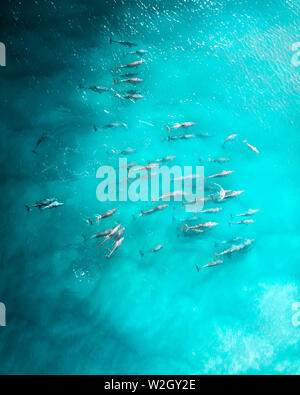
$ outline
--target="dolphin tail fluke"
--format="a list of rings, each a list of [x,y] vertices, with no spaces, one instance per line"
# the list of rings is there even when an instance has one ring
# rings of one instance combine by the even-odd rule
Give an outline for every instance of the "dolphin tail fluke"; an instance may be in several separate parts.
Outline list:
[[[189,227],[186,223],[185,225],[185,232],[188,232],[189,228]]]
[[[168,126],[166,126],[167,132],[170,133],[170,127]]]
[[[30,206],[26,205],[25,206],[25,207],[28,213],[31,211],[31,210]]]
[[[231,216],[232,220],[234,217],[234,215],[232,213]]]
[[[35,153],[33,154],[38,155],[38,153],[35,149],[31,151],[33,152],[31,153]]]
[[[116,79],[114,79],[114,85],[117,85],[118,84],[118,80]]]
[[[113,42],[112,38],[110,38],[110,44],[114,43]]]
[[[196,264],[196,268],[199,273],[200,271],[200,267],[197,265]]]
[[[219,254],[215,252],[215,255],[218,260]]]
[[[117,72],[121,69],[120,68],[117,64],[116,66],[116,70]]]
[[[246,139],[242,141],[245,143],[247,143],[247,139]]]
[[[211,196],[211,200],[214,202],[215,199],[213,193]]]
[[[228,222],[229,226],[232,226],[232,223],[230,221]]]
[[[144,254],[142,250],[139,251],[139,252],[142,258],[143,256],[144,258]]]
[[[80,235],[84,238],[83,239],[85,243],[88,239],[86,235],[82,233],[82,235]]]

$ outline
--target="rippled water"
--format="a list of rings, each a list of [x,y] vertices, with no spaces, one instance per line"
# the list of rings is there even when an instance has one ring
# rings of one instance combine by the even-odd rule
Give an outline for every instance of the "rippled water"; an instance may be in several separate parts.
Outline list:
[[[299,69],[292,64],[292,44],[298,41],[299,1],[237,1],[163,0],[57,1],[35,1],[30,8],[23,2],[9,2],[2,14],[0,41],[7,45],[7,68],[0,68],[1,90],[1,258],[0,299],[7,307],[7,326],[0,329],[0,373],[218,374],[273,373],[299,374],[300,327],[293,325],[293,304],[299,301],[299,265],[298,248],[300,240],[298,220],[299,186]],[[101,165],[117,166],[117,157],[110,150],[121,150],[129,146],[138,150],[128,159],[143,164],[170,154],[178,157],[172,164],[198,165],[200,158],[226,156],[232,159],[227,165],[208,164],[205,168],[206,175],[226,169],[236,172],[222,181],[223,188],[246,191],[242,196],[223,205],[223,212],[204,220],[217,220],[219,227],[200,237],[183,237],[178,220],[185,215],[180,204],[175,203],[167,210],[145,218],[133,219],[140,211],[153,207],[151,203],[118,203],[118,214],[101,225],[88,226],[83,219],[116,206],[96,200],[96,170]],[[77,88],[79,84],[113,86],[116,64],[124,64],[136,59],[125,47],[109,44],[109,37],[137,43],[149,52],[140,71],[145,81],[141,89],[146,98],[135,104],[121,101],[109,93],[98,94]],[[236,237],[256,238],[255,246],[246,254],[237,255],[220,266],[198,273],[194,264],[203,265],[214,259],[215,242]],[[83,242],[82,234],[89,236],[116,223],[126,226],[126,241],[113,258],[108,262],[96,241]],[[195,131],[210,134],[210,138],[167,143],[165,125],[172,122],[195,121]],[[54,195],[66,205],[56,210],[27,212],[23,206]],[[230,214],[243,212],[250,208],[261,210],[254,225],[229,227]],[[259,149],[261,154],[255,155],[239,141],[221,149],[224,140],[230,133],[237,133]],[[93,125],[101,126],[112,122],[125,122],[129,128],[94,132]],[[161,251],[141,258],[139,250],[147,250],[159,244],[165,245]],[[37,156],[31,152],[43,132],[50,138],[39,147]]]

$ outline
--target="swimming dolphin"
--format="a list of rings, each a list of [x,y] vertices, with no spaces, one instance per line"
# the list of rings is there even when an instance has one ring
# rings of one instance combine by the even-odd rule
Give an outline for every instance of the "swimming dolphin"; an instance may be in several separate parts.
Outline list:
[[[108,124],[102,127],[104,129],[110,129],[120,127],[128,128],[127,124],[125,123],[111,123],[109,124]]]
[[[46,206],[41,207],[41,210],[44,210],[56,208],[64,205],[64,203],[61,203],[57,201],[55,201]]]
[[[139,46],[137,44],[125,41],[119,41],[113,40],[111,37],[110,40],[110,44],[114,43],[119,44],[125,46],[131,47],[135,47]]]
[[[124,227],[118,231],[114,239],[114,243],[116,243],[121,239],[125,232],[126,228]]]
[[[224,148],[226,143],[235,139],[236,139],[237,136],[238,138],[238,134],[233,134],[229,136],[228,136],[225,141],[222,147]]]
[[[149,164],[135,168],[136,167],[132,167],[129,171],[129,175],[132,172],[138,172],[146,170],[151,170],[156,168],[160,165],[157,163],[149,163]]]
[[[246,143],[249,148],[250,149],[254,152],[258,154],[260,153],[257,148],[251,145],[247,142],[247,140],[242,141],[245,143]]]
[[[169,199],[173,197],[182,196],[182,197],[186,195],[186,193],[182,191],[175,191],[173,192],[172,192],[164,194],[156,199],[154,199],[152,196],[152,202],[156,201],[156,200],[160,200]]]
[[[255,240],[253,238],[252,240],[248,239],[243,243],[238,245],[234,245],[226,250],[220,253],[215,253],[216,257],[228,255],[230,256],[234,253],[241,251],[242,251],[253,244]]]
[[[113,210],[109,210],[103,214],[99,215],[96,215],[96,218],[98,222],[103,219],[106,218],[110,217],[119,209],[111,209]]]
[[[122,238],[116,242],[112,250],[108,249],[106,249],[109,253],[109,255],[104,256],[108,259],[112,258],[111,257],[115,252],[122,244],[124,240],[124,237]]]
[[[168,141],[184,140],[193,139],[191,138],[196,138],[196,135],[194,134],[185,134],[187,135],[172,136],[168,136]]]
[[[234,198],[239,196],[245,192],[243,191],[230,191],[227,195],[227,191],[226,194],[223,200]]]
[[[90,90],[96,93],[102,94],[101,93],[109,91],[109,88],[101,86],[92,86],[88,88]]]
[[[175,123],[175,125],[171,127],[167,126],[166,127],[168,132],[170,132],[171,129],[188,128],[197,125],[193,122],[185,122],[181,123]]]
[[[232,225],[236,225],[243,224],[248,225],[252,223],[255,223],[255,220],[247,219],[249,220],[245,220],[239,221],[235,223],[233,223],[229,222],[230,227]]]
[[[149,253],[155,253],[161,250],[164,246],[163,245],[159,245],[155,247],[150,250]],[[143,251],[141,249],[139,252],[142,257],[145,255]]]
[[[159,159],[158,159],[154,162],[161,163],[166,163],[174,160],[175,158],[176,160],[176,156],[166,156],[166,157]]]
[[[133,101],[139,100],[144,98],[145,97],[139,94],[127,94],[123,96],[126,99]]]
[[[209,176],[208,179],[217,178],[225,177],[235,172],[233,171],[222,171],[222,172]]]
[[[207,222],[205,223],[192,226],[187,226],[189,225],[185,224],[185,232],[187,232],[191,230],[206,229],[211,229],[211,228],[219,225],[218,223],[212,222]]]
[[[138,50],[137,51],[129,52],[131,53],[129,54],[142,56],[148,53],[148,51],[146,50]]]
[[[221,260],[217,260],[213,261],[201,267],[200,268],[197,264],[196,266],[199,273],[200,269],[202,269],[216,266],[221,264],[224,262]]]
[[[130,147],[127,148],[121,151],[120,152],[121,155],[125,155],[132,154],[136,152],[136,149],[134,149]]]
[[[113,229],[108,229],[103,231],[102,231],[92,236],[91,239],[94,239],[104,237],[108,235],[112,232]]]
[[[214,158],[209,158],[205,161],[207,162],[210,163],[218,163],[220,164],[225,163],[230,161],[230,159],[228,158],[218,158],[212,159]],[[199,159],[200,163],[206,162],[204,161],[206,160],[202,159]]]
[[[119,71],[120,69],[127,68],[134,68],[134,67],[136,68],[143,64],[144,63],[146,62],[144,60],[140,60],[138,61],[137,61],[130,63],[126,65],[116,66],[116,71]]]
[[[109,240],[114,236],[116,235],[119,230],[121,226],[121,224],[118,225],[107,235],[102,243],[99,244],[102,246],[103,246],[103,244]]]
[[[25,205],[27,212],[30,212],[32,208],[37,208],[41,210],[41,209],[52,208],[57,207],[63,205],[62,203],[58,203],[56,199],[54,198],[50,199],[46,199],[36,203],[32,206]]]
[[[123,83],[129,83],[133,85],[138,85],[136,84],[143,83],[144,81],[144,80],[140,78],[125,78],[127,79],[123,79],[119,81],[115,79],[114,81],[114,85],[116,85],[120,82]]]
[[[238,217],[244,217],[251,216],[256,214],[261,210],[255,209],[256,210],[250,209],[248,211],[240,214],[234,215],[231,214],[232,219],[233,218]]]
[[[159,211],[161,211],[169,207],[169,205],[167,204],[162,204],[164,205],[159,205],[155,207],[154,208],[144,212],[142,210],[141,213],[139,216],[147,216]]]
[[[212,208],[204,210],[203,210],[198,213],[200,214],[215,213],[217,213],[223,210],[223,208]]]
[[[43,134],[37,141],[35,146],[33,150],[32,151],[33,153],[37,155],[38,154],[37,149],[40,145],[48,139],[48,136],[45,134]]]

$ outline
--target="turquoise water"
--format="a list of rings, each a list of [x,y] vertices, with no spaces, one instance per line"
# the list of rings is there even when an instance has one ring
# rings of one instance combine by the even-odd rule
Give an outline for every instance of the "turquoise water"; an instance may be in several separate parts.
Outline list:
[[[0,329],[0,373],[200,374],[299,374],[300,327],[293,325],[293,304],[299,301],[299,166],[299,69],[292,64],[292,44],[298,41],[299,0],[245,1],[156,0],[116,1],[34,1],[30,8],[26,2],[12,2],[3,10],[0,40],[7,45],[7,68],[0,68],[1,90],[1,256],[0,301],[7,305],[7,326]],[[199,158],[226,156],[232,160],[226,164],[206,164],[205,175],[227,169],[236,172],[220,182],[225,189],[245,190],[243,195],[222,205],[224,211],[204,219],[215,220],[221,225],[203,236],[183,237],[178,222],[185,214],[179,202],[164,211],[135,221],[133,216],[152,207],[152,203],[100,203],[96,198],[96,171],[100,165],[117,166],[117,156],[109,151],[125,149],[129,146],[138,150],[127,159],[143,164],[168,155],[178,156],[172,164],[197,166]],[[116,64],[125,64],[136,59],[126,47],[109,44],[109,37],[138,43],[140,48],[149,51],[139,71],[145,81],[141,88],[145,99],[135,104],[117,99],[110,93],[98,94],[77,88],[79,84],[113,86]],[[214,259],[215,241],[227,240],[237,236],[255,238],[255,246],[245,254],[239,254],[217,267],[197,272],[195,264],[204,265]],[[96,241],[83,242],[82,234],[89,236],[117,223],[126,226],[125,242],[109,262]],[[186,141],[166,142],[165,124],[184,121],[196,121],[195,132],[211,134],[209,138]],[[23,206],[52,196],[65,203],[65,207],[42,212],[34,209],[29,215]],[[250,209],[261,209],[253,225],[229,227],[230,215]],[[119,210],[115,216],[98,225],[89,226],[84,219],[118,206]],[[126,122],[128,129],[101,130],[94,132],[93,125],[101,126],[113,122]],[[223,140],[231,133],[239,133],[239,140],[222,149]],[[159,244],[165,245],[161,251],[141,257],[138,250],[148,250]],[[43,132],[50,138],[38,148],[38,156],[31,152]],[[243,137],[260,150],[260,156],[253,153],[240,141]]]

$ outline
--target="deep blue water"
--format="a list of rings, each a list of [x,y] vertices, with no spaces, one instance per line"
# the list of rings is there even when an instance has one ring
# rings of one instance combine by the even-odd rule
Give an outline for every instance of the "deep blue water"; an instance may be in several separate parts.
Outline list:
[[[293,304],[299,302],[299,192],[300,145],[299,132],[299,69],[292,62],[292,44],[299,41],[299,1],[289,0],[246,1],[159,0],[43,1],[32,2],[8,1],[3,5],[0,40],[7,46],[7,67],[0,67],[1,189],[1,236],[0,301],[6,304],[8,325],[0,330],[0,373],[199,374],[299,374],[300,327],[293,325]],[[245,191],[240,197],[222,204],[223,212],[200,219],[218,221],[220,226],[200,236],[184,238],[178,221],[186,215],[179,202],[164,211],[135,221],[133,216],[152,207],[152,203],[100,203],[96,198],[96,171],[100,165],[116,166],[118,156],[110,151],[130,147],[138,150],[127,159],[143,164],[168,155],[178,156],[172,164],[197,166],[199,158],[227,156],[232,160],[224,165],[205,164],[206,176],[222,170],[235,170],[232,175],[219,181],[224,188]],[[113,86],[116,64],[125,64],[136,59],[126,47],[109,44],[109,37],[140,44],[138,48],[149,50],[139,71],[145,82],[140,86],[145,99],[136,103],[120,100],[110,93],[99,94],[78,88],[78,84]],[[238,254],[221,265],[198,273],[194,265],[204,265],[214,259],[215,241],[227,240],[237,236],[255,239],[255,245],[245,254]],[[125,242],[110,262],[96,241],[83,241],[82,234],[89,236],[117,223],[126,225]],[[165,124],[184,121],[195,121],[194,132],[211,134],[209,138],[186,141],[167,142]],[[56,197],[66,205],[55,210],[26,212],[24,206],[47,197]],[[229,226],[230,216],[250,209],[261,209],[252,225]],[[115,217],[89,227],[83,220],[117,206],[119,210]],[[129,128],[93,131],[93,125],[101,126],[112,122],[125,122]],[[147,250],[159,244],[165,245],[161,251],[141,257],[138,250]],[[43,132],[50,138],[38,147],[38,156],[31,152]],[[238,139],[222,149],[223,140],[232,133],[240,134]],[[259,155],[252,152],[241,142],[244,138],[259,149]]]

